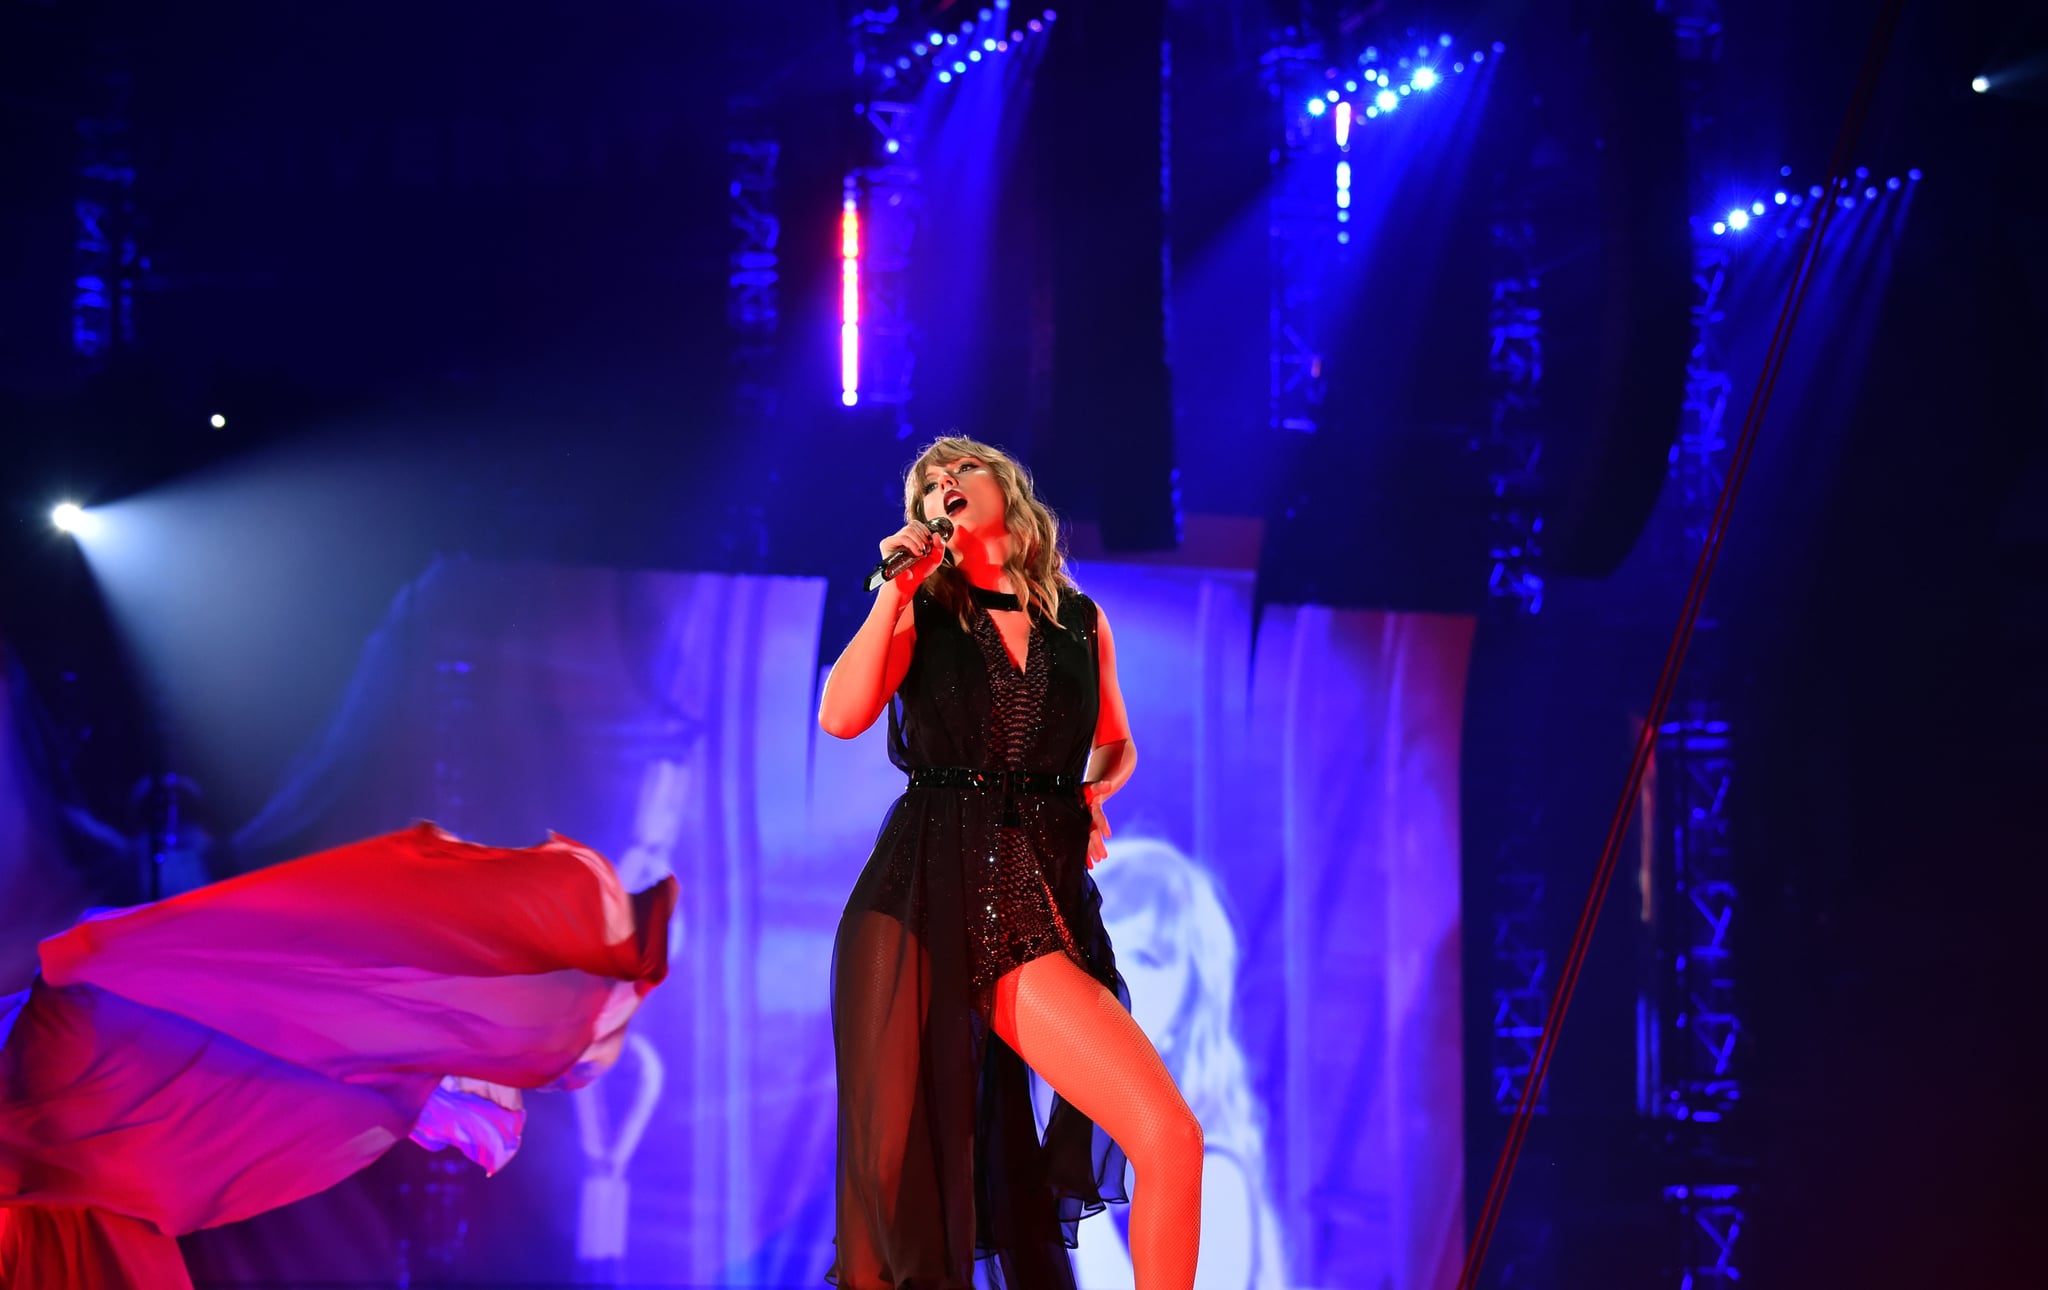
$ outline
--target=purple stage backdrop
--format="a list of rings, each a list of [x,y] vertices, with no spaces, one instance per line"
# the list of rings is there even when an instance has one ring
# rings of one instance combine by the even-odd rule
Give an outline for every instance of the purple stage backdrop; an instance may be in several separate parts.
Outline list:
[[[814,720],[824,585],[808,580],[453,562],[434,569],[398,599],[330,730],[235,841],[240,865],[258,865],[428,817],[481,842],[528,843],[550,828],[604,851],[636,887],[672,870],[683,886],[673,977],[649,1001],[621,1067],[591,1091],[533,1099],[527,1147],[496,1179],[408,1146],[327,1196],[186,1241],[195,1276],[213,1284],[361,1278],[721,1286],[817,1286],[829,1262],[834,1103],[827,976],[835,920],[901,779],[885,760],[881,727],[848,744],[820,734]],[[1096,872],[1138,1014],[1180,1079],[1208,1133],[1203,1288],[1451,1286],[1463,1237],[1457,787],[1469,619],[1267,605],[1256,623],[1249,573],[1100,564],[1076,572],[1110,615],[1142,764],[1130,787],[1112,803],[1113,858]],[[1077,1261],[1087,1290],[1131,1285],[1120,1213],[1086,1222]]]

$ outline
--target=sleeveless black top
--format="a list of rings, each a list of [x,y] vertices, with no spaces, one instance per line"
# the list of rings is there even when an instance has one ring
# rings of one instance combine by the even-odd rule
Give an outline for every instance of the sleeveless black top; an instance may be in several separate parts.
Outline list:
[[[1035,613],[1022,668],[1012,660],[987,609],[992,593],[981,593],[969,626],[922,590],[914,600],[916,652],[890,708],[889,751],[911,784],[892,807],[842,918],[834,952],[833,1014],[839,1090],[838,1281],[970,1290],[976,1257],[996,1257],[993,1280],[1014,1290],[1071,1290],[1072,1223],[1124,1196],[1124,1155],[1090,1121],[1061,1100],[1040,1138],[1023,1062],[987,1026],[996,980],[1040,955],[1063,952],[1128,1004],[1085,862],[1091,820],[1080,794],[1099,706],[1095,605],[1077,592],[1062,595],[1057,622]]]

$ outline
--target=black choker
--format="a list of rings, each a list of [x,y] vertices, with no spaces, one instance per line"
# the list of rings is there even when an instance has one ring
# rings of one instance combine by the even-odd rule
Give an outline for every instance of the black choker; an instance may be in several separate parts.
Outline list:
[[[994,591],[969,584],[970,597],[975,605],[986,610],[1006,611],[1021,611],[1022,605],[1017,596],[1013,594]]]

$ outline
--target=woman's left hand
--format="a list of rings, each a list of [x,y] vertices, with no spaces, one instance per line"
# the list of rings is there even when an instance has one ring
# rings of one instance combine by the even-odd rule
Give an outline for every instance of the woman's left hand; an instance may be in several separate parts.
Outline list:
[[[1104,780],[1083,784],[1083,798],[1091,816],[1091,830],[1088,843],[1087,864],[1091,870],[1099,862],[1107,858],[1106,839],[1112,835],[1101,805],[1114,791]]]

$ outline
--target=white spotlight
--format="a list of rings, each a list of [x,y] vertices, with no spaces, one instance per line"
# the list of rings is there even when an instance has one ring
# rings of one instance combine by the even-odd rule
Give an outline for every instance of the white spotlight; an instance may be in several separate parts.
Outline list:
[[[52,523],[60,530],[78,537],[89,537],[99,531],[99,520],[74,503],[66,502],[55,507],[51,513]]]
[[[227,423],[225,416],[222,414],[216,413],[209,418],[209,422],[212,427],[217,429],[224,428]]]
[[[1971,82],[1971,87],[1973,91],[1980,94],[1987,93],[1990,87],[1990,82],[1987,76],[1978,75]]]

